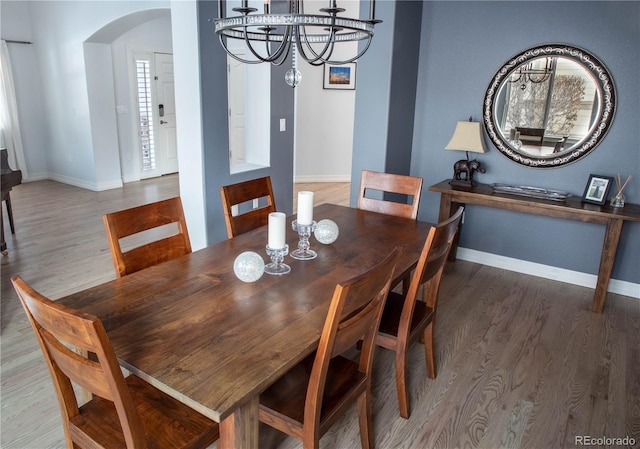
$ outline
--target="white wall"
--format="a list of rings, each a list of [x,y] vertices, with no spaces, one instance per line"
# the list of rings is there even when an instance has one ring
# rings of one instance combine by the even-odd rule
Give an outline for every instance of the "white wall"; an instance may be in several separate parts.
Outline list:
[[[46,128],[43,124],[44,118],[41,85],[41,72],[38,65],[37,56],[37,45],[8,44],[13,72],[21,126],[23,144],[28,175],[25,180],[45,179],[47,175],[47,166],[46,147],[48,143]],[[9,1],[1,0],[0,5],[0,28],[4,39],[28,41],[34,42],[31,24],[29,20],[29,2]]]
[[[201,106],[198,13],[196,1],[173,0],[171,5],[174,58],[174,74],[177,120],[177,141],[180,172],[180,191],[193,251],[205,247],[207,243],[206,216],[206,201],[204,189],[204,169]]]
[[[298,55],[298,69],[302,75],[302,81],[296,88],[296,112],[295,171],[294,178],[295,182],[349,182],[351,177],[351,162],[353,147],[353,132],[356,90],[323,90],[323,67],[311,66]],[[347,17],[359,17],[359,0],[342,0],[338,6],[347,10],[340,16]],[[307,13],[328,6],[326,1],[313,0],[305,3]],[[343,53],[335,52],[336,59],[355,54],[357,50],[357,43],[350,43],[347,51]]]
[[[111,164],[112,158],[102,172],[106,155],[98,148],[99,153],[94,153],[94,140],[92,136],[85,59],[84,42],[98,30],[116,19],[141,10],[170,7],[169,1],[148,0],[131,2],[87,1],[68,2],[64,1],[38,1],[28,2],[32,33],[37,55],[38,69],[42,76],[42,101],[40,126],[45,129],[45,143],[40,150],[40,156],[47,161],[47,177],[71,184],[96,190],[111,185],[120,174]],[[110,152],[112,148],[104,147]]]
[[[95,168],[96,180],[94,185],[85,186],[97,190],[105,190],[122,186],[118,150],[117,124],[115,111],[114,88],[111,53],[110,45],[98,43],[85,43],[84,48],[88,101],[90,113],[92,151],[95,159]]]

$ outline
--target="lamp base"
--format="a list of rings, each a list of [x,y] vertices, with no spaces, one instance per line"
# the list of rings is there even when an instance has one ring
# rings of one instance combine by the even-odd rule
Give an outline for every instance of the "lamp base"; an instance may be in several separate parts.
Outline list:
[[[475,159],[470,161],[467,154],[467,159],[457,161],[454,165],[454,174],[453,178],[450,182],[451,185],[462,187],[472,187],[477,184],[474,179],[474,173],[477,171],[484,174],[486,170],[482,164]]]

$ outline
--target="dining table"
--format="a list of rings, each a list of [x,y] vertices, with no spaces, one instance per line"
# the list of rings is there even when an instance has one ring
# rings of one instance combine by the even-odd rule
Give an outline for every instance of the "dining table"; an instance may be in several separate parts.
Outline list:
[[[278,378],[316,349],[334,290],[336,285],[368,270],[380,262],[396,247],[401,248],[394,279],[399,281],[415,267],[431,224],[424,222],[325,203],[314,208],[314,220],[328,219],[338,224],[339,236],[332,244],[321,244],[311,236],[311,248],[318,254],[314,260],[297,260],[286,255],[284,262],[292,268],[286,275],[264,275],[254,282],[243,282],[234,273],[234,261],[244,251],[254,251],[269,263],[265,250],[268,239],[268,226],[262,227],[180,257],[58,299],[59,303],[97,316],[102,320],[121,366],[173,397],[220,423],[219,449],[258,449],[259,395]],[[288,216],[286,240],[292,250],[297,247],[299,236],[290,226],[296,216]]]

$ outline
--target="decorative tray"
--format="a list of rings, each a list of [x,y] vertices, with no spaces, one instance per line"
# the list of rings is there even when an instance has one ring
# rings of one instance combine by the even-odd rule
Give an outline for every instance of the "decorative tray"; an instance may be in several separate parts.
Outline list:
[[[495,183],[491,185],[494,191],[500,193],[506,193],[524,196],[557,201],[564,201],[571,194],[568,192],[528,186],[519,186]]]

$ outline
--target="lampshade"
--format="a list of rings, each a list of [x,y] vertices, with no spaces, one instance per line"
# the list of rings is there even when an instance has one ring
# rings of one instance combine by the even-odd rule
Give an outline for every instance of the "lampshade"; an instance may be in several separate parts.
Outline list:
[[[486,149],[482,135],[481,127],[479,122],[461,121],[457,123],[455,130],[451,139],[445,148],[448,150],[456,150],[480,153],[485,153]]]

